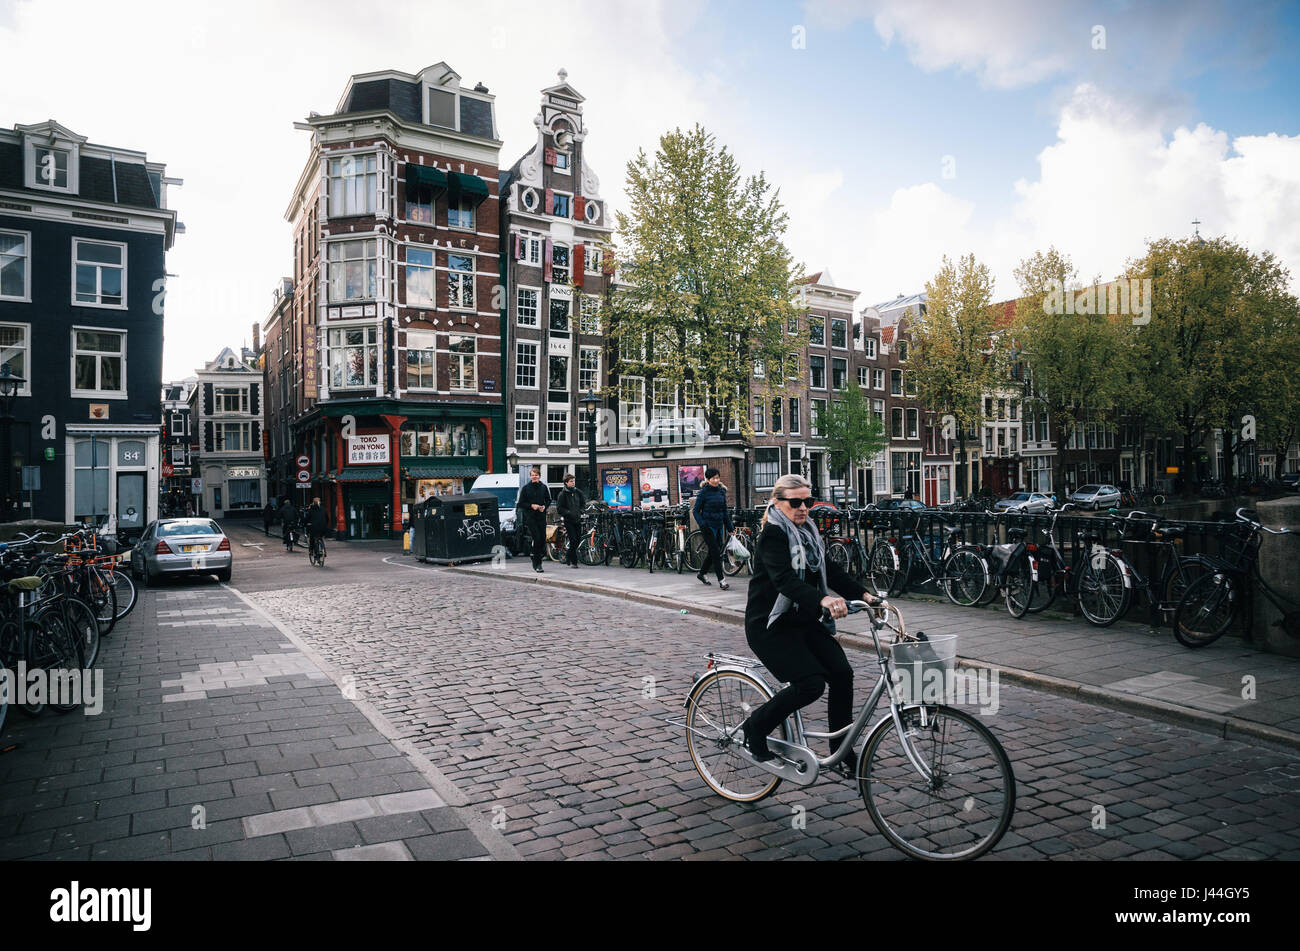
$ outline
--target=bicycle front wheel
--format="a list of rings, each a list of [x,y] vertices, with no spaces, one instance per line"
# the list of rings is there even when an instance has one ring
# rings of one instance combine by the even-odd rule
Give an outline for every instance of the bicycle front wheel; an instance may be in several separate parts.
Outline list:
[[[640,560],[640,548],[639,539],[634,532],[625,532],[621,539],[619,549],[619,557],[621,566],[625,568],[635,568]]]
[[[1204,647],[1215,641],[1229,629],[1235,615],[1236,602],[1235,589],[1232,579],[1222,572],[1215,572],[1203,576],[1189,586],[1175,612],[1173,628],[1176,638],[1183,645],[1190,648]]]
[[[744,559],[736,558],[728,548],[724,546],[722,553],[724,573],[729,577],[737,575],[748,563],[752,575],[753,549],[748,546],[745,536],[738,534],[734,536],[749,553],[749,557]],[[727,545],[731,544],[729,538]]]
[[[578,559],[585,566],[593,567],[602,564],[604,555],[604,548],[603,541],[600,536],[588,533],[579,544]]]
[[[900,570],[899,560],[897,550],[889,543],[883,540],[876,543],[871,552],[868,569],[868,580],[876,596],[883,597],[892,595],[896,577]]]
[[[988,568],[984,561],[973,548],[959,548],[947,557],[942,567],[944,592],[951,602],[960,606],[974,606],[982,596],[988,581]]]
[[[695,530],[687,538],[687,564],[692,571],[699,573],[703,568],[708,558],[709,551],[707,541],[702,530]]]
[[[564,532],[557,528],[553,536],[547,540],[545,547],[546,554],[553,562],[562,563],[565,559],[565,553],[567,545],[566,536]]]
[[[117,612],[116,619],[120,621],[133,610],[137,603],[138,593],[136,586],[129,573],[117,565],[111,572],[109,576],[116,593],[117,605]]]
[[[838,566],[842,572],[849,573],[850,557],[849,548],[843,542],[835,541],[826,547],[826,556],[828,561]]]
[[[1114,555],[1107,553],[1104,557],[1099,555],[1089,556],[1078,580],[1078,596],[1081,611],[1089,622],[1097,626],[1109,626],[1122,617],[1129,607],[1130,589],[1126,587],[1124,569]]]
[[[83,667],[88,669],[94,666],[99,652],[102,633],[102,618],[97,617],[89,605],[77,598],[68,598],[63,606],[64,616],[79,646]],[[59,611],[57,606],[51,610]]]
[[[1006,577],[1006,603],[1009,614],[1014,618],[1022,618],[1027,612],[1031,602],[1034,598],[1036,584],[1033,580],[1029,563],[1025,561],[1011,570]]]
[[[753,711],[771,699],[772,693],[760,680],[738,671],[722,670],[705,676],[694,687],[687,703],[687,741],[692,762],[703,780],[714,792],[732,801],[752,803],[767,797],[778,788],[782,780],[735,750],[745,741],[740,727]],[[788,740],[787,725],[782,723],[778,736]]]
[[[91,606],[98,621],[101,634],[110,634],[118,616],[116,589],[108,575],[96,568],[91,570],[88,581],[90,597],[88,602]]]
[[[1014,775],[1006,753],[991,732],[975,716],[947,706],[911,707],[899,710],[905,739],[901,738],[891,716],[881,720],[872,731],[859,762],[858,779],[860,791],[873,822],[890,843],[911,857],[932,860],[975,859],[992,849],[1008,829],[1014,812],[1016,792]],[[904,742],[931,774],[929,780],[919,773],[906,754]]]
[[[60,712],[68,712],[81,705],[79,697],[73,698],[66,693],[81,676],[83,666],[81,640],[85,632],[76,628],[86,623],[98,633],[98,625],[88,608],[88,622],[84,616],[75,625],[65,618],[59,606],[44,609],[31,623],[31,655],[28,669],[40,668],[47,673],[48,706]]]

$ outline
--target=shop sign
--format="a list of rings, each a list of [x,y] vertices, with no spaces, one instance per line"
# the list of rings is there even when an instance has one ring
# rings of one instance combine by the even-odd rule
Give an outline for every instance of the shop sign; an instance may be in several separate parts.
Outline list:
[[[347,440],[349,465],[363,464],[390,463],[389,439],[387,434],[358,434]]]
[[[227,477],[233,479],[253,479],[261,477],[261,469],[258,467],[233,467],[228,469],[227,473]]]

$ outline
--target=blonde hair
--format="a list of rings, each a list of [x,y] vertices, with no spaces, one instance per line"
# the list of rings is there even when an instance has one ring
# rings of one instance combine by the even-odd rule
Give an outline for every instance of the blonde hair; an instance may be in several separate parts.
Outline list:
[[[784,498],[784,492],[788,490],[803,488],[811,489],[811,482],[799,474],[792,473],[779,477],[775,482],[760,524],[760,529],[766,526],[768,519],[768,512],[774,502]]]

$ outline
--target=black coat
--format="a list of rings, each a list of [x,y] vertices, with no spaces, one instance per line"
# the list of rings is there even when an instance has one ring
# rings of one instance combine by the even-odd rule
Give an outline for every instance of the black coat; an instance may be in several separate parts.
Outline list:
[[[308,532],[313,535],[324,535],[327,529],[328,523],[328,518],[323,506],[313,506],[308,509],[306,517],[306,523]]]
[[[520,490],[517,502],[517,511],[523,514],[527,520],[544,519],[546,512],[538,512],[529,507],[534,504],[549,506],[552,500],[549,489],[541,480],[535,483],[531,481]]]
[[[701,485],[692,507],[692,511],[698,525],[703,528],[707,527],[718,533],[725,527],[729,532],[733,527],[730,511],[727,505],[726,490],[720,485],[716,488],[706,482]]]
[[[768,617],[780,594],[786,594],[796,605],[773,625],[773,629],[785,624],[814,625],[820,623],[822,598],[826,596],[819,591],[812,570],[804,571],[809,580],[801,580],[792,566],[787,535],[778,526],[768,524],[759,535],[755,553],[754,574],[749,583],[745,620],[747,636],[762,635],[767,629]],[[862,599],[867,590],[837,565],[826,559],[826,573],[829,591],[850,600]]]
[[[561,489],[556,498],[557,513],[566,520],[580,520],[582,516],[582,510],[585,503],[585,496],[576,486],[572,488],[567,486]]]
[[[286,528],[291,526],[296,522],[297,516],[297,512],[294,506],[289,502],[285,502],[280,509],[280,518],[283,524]]]

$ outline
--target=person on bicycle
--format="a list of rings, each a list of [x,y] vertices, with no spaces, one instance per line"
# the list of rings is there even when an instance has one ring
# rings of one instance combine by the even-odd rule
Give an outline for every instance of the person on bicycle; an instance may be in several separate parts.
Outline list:
[[[756,544],[754,575],[749,584],[745,623],[747,643],[771,673],[789,685],[752,713],[743,725],[746,745],[756,761],[774,758],[765,738],[794,712],[816,701],[829,686],[828,709],[829,733],[852,723],[853,671],[833,632],[833,620],[849,614],[845,598],[877,603],[854,578],[826,557],[824,542],[808,514],[813,502],[809,480],[791,473],[776,480]],[[852,750],[841,765],[850,774],[857,769]],[[821,619],[824,611],[832,616],[830,625]]]
[[[721,589],[726,591],[729,587],[724,578],[722,558],[723,530],[731,532],[734,528],[726,496],[726,489],[721,484],[720,471],[713,466],[705,469],[705,484],[700,487],[692,507],[692,513],[701,530],[708,549],[707,556],[697,575],[697,579],[705,585],[711,584],[704,575],[711,565],[714,569]]]
[[[534,572],[543,573],[542,560],[545,555],[546,533],[545,513],[552,500],[549,489],[540,479],[540,467],[532,466],[530,472],[530,482],[519,493],[517,507],[523,514],[523,522],[532,542],[531,554]]]
[[[320,498],[315,496],[304,519],[309,543],[309,552],[316,552],[318,544],[326,533],[328,522],[326,513],[322,506]]]
[[[576,478],[572,472],[564,476],[564,486],[557,495],[556,500],[557,511],[563,520],[564,528],[568,544],[566,562],[569,567],[579,568],[577,553],[582,534],[582,511],[586,501],[583,493],[576,488]]]
[[[294,543],[294,534],[297,522],[297,512],[289,498],[285,497],[280,509],[280,515],[283,541],[286,551],[292,552]]]

